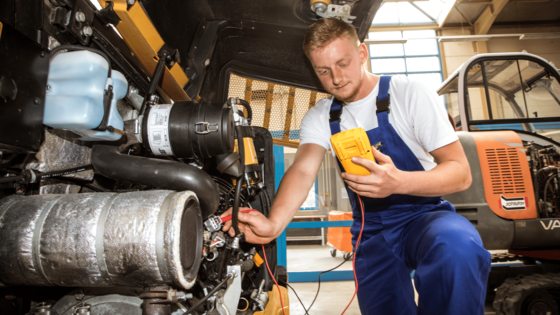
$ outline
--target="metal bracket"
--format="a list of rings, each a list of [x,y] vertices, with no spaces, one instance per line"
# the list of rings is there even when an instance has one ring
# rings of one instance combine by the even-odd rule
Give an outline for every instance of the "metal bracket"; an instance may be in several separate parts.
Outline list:
[[[354,21],[351,21],[357,17],[355,16],[350,16],[352,8],[351,6],[347,4],[343,5],[329,4],[327,10],[323,12],[324,11],[317,10],[316,14],[324,18],[338,18],[347,23],[351,23]]]
[[[217,132],[219,128],[220,127],[216,124],[212,124],[207,122],[197,122],[195,125],[195,133],[202,135],[204,135],[208,134],[212,132]]]
[[[92,27],[95,14],[94,12],[85,0],[76,0],[73,6],[73,10],[71,12],[68,28],[75,38],[77,38],[82,45],[86,45],[88,44],[93,33]]]

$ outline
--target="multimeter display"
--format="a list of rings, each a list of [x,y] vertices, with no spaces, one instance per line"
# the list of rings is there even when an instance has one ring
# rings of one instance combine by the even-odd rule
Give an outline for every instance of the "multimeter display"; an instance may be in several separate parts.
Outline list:
[[[370,171],[363,167],[353,163],[352,164],[351,157],[361,157],[375,162],[370,142],[364,129],[360,127],[358,128],[350,129],[331,136],[330,140],[336,155],[347,173],[358,175],[369,175]]]

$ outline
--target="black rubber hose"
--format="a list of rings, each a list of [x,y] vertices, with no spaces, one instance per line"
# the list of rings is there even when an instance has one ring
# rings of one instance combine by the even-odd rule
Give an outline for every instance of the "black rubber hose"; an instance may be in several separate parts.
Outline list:
[[[16,181],[20,181],[24,179],[24,176],[22,175],[16,175],[18,176],[13,176],[0,178],[0,183],[7,183]]]
[[[558,175],[556,174],[551,174],[547,180],[544,187],[544,196],[543,201],[545,206],[546,206],[547,196],[548,187],[552,179],[553,179]],[[547,218],[548,216],[548,214],[545,210],[544,212],[546,215]],[[554,193],[553,196],[554,198]]]
[[[542,213],[542,212],[539,205],[539,184],[538,179],[539,181],[539,175],[548,170],[553,170],[557,168],[558,167],[552,166],[546,166],[548,167],[544,167],[537,171],[534,182],[535,193],[535,197],[537,205],[537,207],[540,213]]]
[[[108,56],[102,51],[91,47],[75,45],[62,45],[54,48],[50,51],[51,57],[55,55],[58,51],[62,50],[75,51],[80,50],[84,50],[96,53],[103,57],[108,63],[108,77],[111,78],[111,62]]]
[[[220,288],[226,284],[229,279],[231,279],[231,275],[229,275],[221,282],[211,291],[206,296],[199,300],[186,311],[181,315],[186,315],[194,312],[194,310],[216,293]]]
[[[251,125],[252,115],[252,109],[249,103],[246,101],[242,99],[237,99],[237,103],[238,105],[242,105],[247,111],[248,117],[246,117],[248,120],[248,124]]]
[[[236,190],[234,198],[234,202],[232,212],[232,226],[235,232],[236,237],[240,234],[238,219],[241,192],[245,174],[245,156],[243,130],[243,126],[237,126],[236,129],[238,144],[238,149],[240,157],[240,172],[241,176],[237,179]]]
[[[144,115],[146,110],[149,99],[156,91],[158,85],[164,72],[166,60],[168,56],[168,52],[165,50],[162,54],[161,58],[159,59],[151,79],[150,85],[142,104],[141,108],[139,112],[139,116]]]
[[[121,154],[117,151],[117,147],[102,145],[94,145],[91,153],[92,159],[92,164],[95,170],[104,176],[112,179],[125,181],[137,184],[146,185],[150,187],[180,191],[189,190],[194,192],[197,196],[201,207],[202,213],[204,219],[213,214],[218,209],[220,197],[218,187],[212,179],[211,176],[204,171],[192,166],[182,163],[168,160],[148,158],[136,156]]]

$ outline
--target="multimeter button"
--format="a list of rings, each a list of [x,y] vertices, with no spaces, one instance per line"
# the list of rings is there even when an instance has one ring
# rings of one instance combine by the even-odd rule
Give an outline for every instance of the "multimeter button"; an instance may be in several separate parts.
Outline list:
[[[344,155],[353,156],[357,156],[361,155],[359,145],[356,140],[351,140],[349,141],[345,141],[343,144],[344,149],[346,154]]]

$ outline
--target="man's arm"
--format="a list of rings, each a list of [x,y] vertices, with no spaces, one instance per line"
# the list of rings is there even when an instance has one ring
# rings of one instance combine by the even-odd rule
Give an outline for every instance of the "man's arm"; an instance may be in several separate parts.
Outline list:
[[[383,154],[373,148],[375,160],[379,161],[379,165],[369,160],[361,158],[353,158],[353,162],[364,167],[370,171],[371,175],[362,176],[343,173],[342,176],[352,191],[362,196],[377,198],[382,198],[394,194],[402,194],[418,196],[440,196],[468,189],[472,181],[470,167],[460,142],[458,140],[447,145],[430,152],[435,159],[438,165],[430,171],[409,172],[398,170],[393,163],[390,157]]]
[[[257,212],[239,213],[239,230],[245,234],[246,241],[255,244],[266,244],[279,236],[295,215],[307,197],[316,177],[326,151],[322,146],[315,144],[308,143],[300,146],[296,154],[294,162],[285,173],[279,187],[268,218]],[[230,235],[234,236],[234,232],[231,228],[232,221],[228,221],[224,226],[223,231],[229,231]],[[231,208],[221,216],[226,216],[231,214]]]

